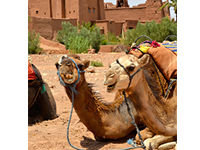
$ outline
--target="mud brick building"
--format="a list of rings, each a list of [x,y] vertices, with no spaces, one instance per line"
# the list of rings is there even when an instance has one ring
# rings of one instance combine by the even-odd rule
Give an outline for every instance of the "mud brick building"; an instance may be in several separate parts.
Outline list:
[[[156,22],[160,22],[162,17],[169,15],[169,13],[166,8],[166,10],[157,11],[163,4],[162,0],[146,0],[145,4],[140,4],[137,6],[129,7],[127,0],[116,0],[116,6],[111,3],[106,3],[102,0],[41,0],[28,0],[28,14],[31,18],[33,22],[29,22],[29,29],[33,29],[45,38],[50,40],[55,39],[58,30],[62,30],[61,22],[65,21],[69,21],[72,25],[76,26],[77,22],[82,23],[82,21],[96,23],[101,29],[102,33],[106,33],[108,31],[115,33],[116,35],[120,35],[122,32],[136,27],[138,21],[145,24],[145,21],[150,21],[155,20]]]

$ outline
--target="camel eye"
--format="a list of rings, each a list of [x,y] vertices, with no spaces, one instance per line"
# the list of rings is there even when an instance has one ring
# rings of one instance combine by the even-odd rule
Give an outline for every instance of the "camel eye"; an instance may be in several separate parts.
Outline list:
[[[130,66],[126,68],[130,71],[133,71],[135,67],[136,66]]]

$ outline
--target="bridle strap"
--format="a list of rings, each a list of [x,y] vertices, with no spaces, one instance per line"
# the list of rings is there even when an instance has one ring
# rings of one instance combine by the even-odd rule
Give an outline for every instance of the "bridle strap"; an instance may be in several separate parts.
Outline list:
[[[130,74],[126,68],[118,61],[118,59],[115,61],[125,70],[129,77],[129,83],[127,88],[126,88],[127,90],[130,86],[131,82],[133,78],[142,68],[142,67],[137,70],[133,75],[130,75]]]

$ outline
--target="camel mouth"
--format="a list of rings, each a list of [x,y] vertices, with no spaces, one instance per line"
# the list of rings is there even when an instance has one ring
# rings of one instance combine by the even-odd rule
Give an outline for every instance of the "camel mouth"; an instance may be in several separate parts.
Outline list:
[[[112,92],[114,90],[116,83],[117,85],[117,80],[114,84],[110,85],[107,86],[107,92]]]
[[[75,75],[73,74],[62,74],[60,75],[63,80],[66,84],[73,84],[75,81]]]

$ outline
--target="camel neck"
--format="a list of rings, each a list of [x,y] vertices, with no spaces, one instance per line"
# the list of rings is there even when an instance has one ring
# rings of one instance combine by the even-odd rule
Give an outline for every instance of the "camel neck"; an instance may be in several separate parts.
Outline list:
[[[124,101],[123,97],[119,94],[119,95],[112,104],[108,105],[106,105],[100,102],[93,92],[91,87],[88,84],[85,79],[86,78],[82,78],[82,83],[75,90],[79,93],[74,95],[74,110],[75,108],[77,114],[81,121],[93,134],[103,138],[114,139],[123,137],[129,133],[134,129],[133,125],[130,123],[131,119],[126,110],[127,108],[124,102]],[[137,124],[140,125],[142,124],[131,101],[129,100],[130,107],[135,119]],[[72,94],[70,89],[66,88],[65,88],[68,96],[71,101],[72,99]]]
[[[169,127],[168,128],[167,124],[166,120],[170,120],[169,118],[173,116],[168,116],[168,107],[169,106],[165,105],[166,101],[164,98],[161,100],[156,100],[156,99],[153,94],[149,87],[145,78],[144,74],[142,72],[142,75],[134,88],[129,88],[127,91],[128,94],[130,98],[133,102],[136,109],[139,115],[147,126],[155,133],[165,135],[169,135],[174,134],[174,129],[172,132],[171,126]]]

